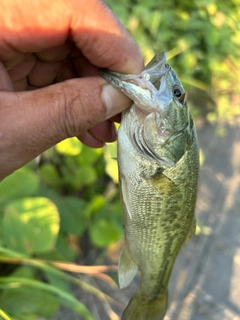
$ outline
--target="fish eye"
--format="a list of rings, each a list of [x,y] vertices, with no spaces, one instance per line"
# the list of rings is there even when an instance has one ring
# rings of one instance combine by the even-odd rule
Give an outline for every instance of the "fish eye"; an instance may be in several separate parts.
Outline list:
[[[185,93],[184,89],[180,86],[178,85],[174,85],[172,89],[174,97],[177,98],[178,101],[182,103],[183,102],[185,97]]]

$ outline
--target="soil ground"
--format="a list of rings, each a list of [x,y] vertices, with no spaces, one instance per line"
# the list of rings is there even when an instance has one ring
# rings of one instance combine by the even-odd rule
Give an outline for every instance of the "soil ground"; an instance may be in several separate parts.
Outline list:
[[[192,240],[182,249],[177,259],[169,284],[169,305],[167,314],[164,320],[240,320],[240,118],[236,118],[233,124],[227,126],[226,136],[222,137],[216,135],[215,128],[208,124],[198,133],[200,146],[203,151],[205,160],[200,170],[200,179],[196,213],[198,225],[202,226],[200,234],[194,236]],[[137,277],[130,286],[123,290],[118,289],[113,290],[101,281],[89,279],[89,282],[96,285],[116,300],[118,305],[111,305],[111,309],[107,302],[101,302],[91,295],[76,290],[76,296],[90,308],[96,320],[118,320],[124,308],[137,287],[139,279]],[[83,319],[62,308],[53,320],[60,320],[64,319],[73,320]]]

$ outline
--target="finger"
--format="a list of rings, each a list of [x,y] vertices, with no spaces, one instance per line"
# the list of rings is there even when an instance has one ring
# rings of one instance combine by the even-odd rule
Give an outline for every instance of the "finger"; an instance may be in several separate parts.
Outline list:
[[[29,85],[40,87],[52,84],[53,83],[58,82],[77,77],[77,73],[75,67],[70,58],[66,58],[60,61],[46,62],[39,59],[33,54],[26,53],[14,58],[16,60],[12,60],[4,61],[3,63],[13,84],[15,91],[19,91],[26,90]]]
[[[100,148],[104,147],[105,143],[99,140],[92,136],[93,135],[89,132],[87,131],[77,137],[81,142],[88,146],[92,148]]]
[[[46,86],[54,83],[70,79],[78,76],[75,68],[73,64],[70,59],[67,58],[61,61],[51,62],[46,62],[38,59],[34,67],[31,71],[28,76],[28,84],[33,86],[40,87]]]
[[[71,25],[71,35],[76,45],[82,52],[87,59],[94,65],[125,73],[138,73],[142,71],[143,67],[143,60],[139,48],[119,21],[113,14],[111,10],[102,1],[96,0],[89,0],[87,6],[83,6],[81,15],[78,14],[78,10],[75,10]]]
[[[90,63],[86,57],[76,48],[70,55],[71,58],[73,62],[79,77],[94,76],[99,75],[99,68]]]
[[[73,136],[79,136],[97,124],[117,114],[131,104],[131,101],[116,90],[103,79],[99,77],[91,77],[87,78],[77,79],[70,80],[41,89],[31,91],[12,93],[14,92],[0,92],[0,99],[0,180],[38,155],[47,149],[65,138]]]
[[[11,80],[7,72],[6,71],[5,67],[0,61],[0,91],[13,91],[13,88]]]
[[[24,91],[28,88],[28,84],[27,77],[24,78],[17,81],[13,82],[12,86],[13,85],[14,92],[15,91],[17,92]]]
[[[105,142],[112,142],[116,140],[117,136],[115,125],[110,121],[108,120],[98,124],[91,128],[86,132],[78,136],[79,140],[85,144],[90,147],[97,148],[104,146]]]
[[[108,120],[97,124],[93,127],[88,130],[88,131],[93,137],[102,142],[112,142],[116,140],[117,136],[115,125],[115,124]]]
[[[26,90],[28,86],[27,76],[31,71],[36,63],[36,58],[33,54],[27,53],[20,53],[18,54],[17,54],[13,57],[7,59],[2,62],[5,68],[6,73],[5,75],[2,69],[2,71],[0,77],[3,76],[6,80],[6,74],[12,84],[10,85],[8,83],[9,89],[11,86],[11,90],[20,91]]]
[[[64,59],[69,55],[73,48],[74,47],[73,42],[69,41],[66,41],[66,42],[60,45],[43,51],[36,53],[37,57],[41,60],[45,61],[46,62],[53,62],[60,61]]]
[[[7,62],[3,61],[3,63],[5,66],[12,82],[18,81],[22,79],[27,77],[27,76],[33,68],[36,62],[36,58],[33,54],[27,53],[19,56],[22,58],[20,60],[17,56],[16,60],[8,60]]]
[[[139,73],[143,68],[143,62],[141,54],[138,47],[126,30],[103,1],[97,0],[88,0],[87,5],[85,1],[71,0],[67,2],[63,0],[54,1],[44,0],[39,1],[17,0],[10,2],[7,0],[2,0],[1,5],[1,9],[4,15],[0,16],[0,28],[1,32],[8,41],[0,41],[0,59],[4,60],[15,57],[18,52],[42,52],[51,48],[62,46],[69,38],[73,41],[77,47],[91,63],[93,65],[106,68],[125,73]],[[32,8],[27,10],[24,8]]]

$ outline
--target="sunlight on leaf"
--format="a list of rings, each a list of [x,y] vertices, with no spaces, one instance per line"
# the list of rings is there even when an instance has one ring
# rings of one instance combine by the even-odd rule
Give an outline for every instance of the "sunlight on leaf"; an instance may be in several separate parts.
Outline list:
[[[31,253],[44,252],[50,250],[54,247],[57,237],[59,229],[59,215],[56,206],[48,198],[23,198],[11,202],[5,209],[3,221],[3,237],[5,245],[9,248],[24,253]]]
[[[5,204],[11,200],[14,199],[22,197],[30,196],[35,194],[39,185],[40,180],[39,179],[37,175],[31,170],[27,168],[21,168],[13,173],[9,176],[4,179],[0,184],[0,205]]]
[[[65,155],[74,156],[78,155],[81,153],[82,149],[82,143],[75,137],[71,138],[69,138],[62,141],[55,146],[56,150],[60,153]]]
[[[0,309],[0,319],[5,320],[11,320],[10,316],[2,309]]]
[[[108,144],[108,148],[105,148],[104,153],[104,158],[106,162],[106,171],[108,175],[112,178],[115,183],[118,183],[118,173],[117,154],[117,144],[115,143],[113,144]]]

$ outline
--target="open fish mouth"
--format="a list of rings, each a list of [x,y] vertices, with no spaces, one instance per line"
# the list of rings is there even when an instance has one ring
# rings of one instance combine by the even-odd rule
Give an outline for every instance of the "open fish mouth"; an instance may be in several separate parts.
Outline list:
[[[162,77],[168,73],[172,69],[166,62],[166,53],[162,52],[154,57],[146,66],[144,70],[138,75],[134,74],[124,74],[104,69],[100,70],[100,75],[104,78],[115,87],[118,89],[135,102],[138,107],[146,112],[152,112],[155,105],[155,101],[157,101],[157,97],[161,82]],[[144,104],[144,108],[140,107]],[[149,105],[149,108],[145,107]]]
[[[126,81],[127,86],[128,85],[132,84],[140,87],[144,89],[149,89],[149,82],[155,85],[156,81],[157,83],[165,73],[170,70],[170,66],[166,62],[166,53],[162,52],[154,57],[146,66],[144,70],[138,75],[134,74],[124,74],[113,71],[110,71],[106,69],[101,69],[99,74],[108,81],[120,89]],[[159,89],[159,85],[158,87],[155,88]]]

